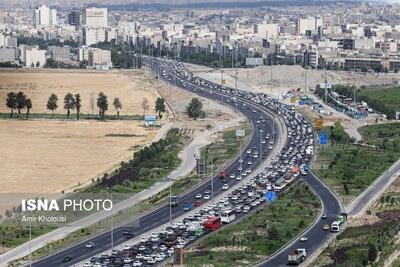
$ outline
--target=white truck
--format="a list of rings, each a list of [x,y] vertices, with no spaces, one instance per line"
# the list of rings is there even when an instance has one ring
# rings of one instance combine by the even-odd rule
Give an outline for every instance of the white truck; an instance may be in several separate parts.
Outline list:
[[[203,227],[202,222],[200,221],[194,221],[196,222],[191,222],[191,223],[188,228],[188,231],[192,231],[194,232]]]
[[[297,249],[288,255],[288,264],[293,265],[298,265],[303,262],[304,262],[307,256],[307,253],[305,248],[299,248]]]

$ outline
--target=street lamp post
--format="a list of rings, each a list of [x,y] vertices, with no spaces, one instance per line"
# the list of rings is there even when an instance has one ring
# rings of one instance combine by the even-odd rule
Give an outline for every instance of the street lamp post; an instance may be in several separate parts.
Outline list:
[[[170,220],[170,224],[172,224],[172,181],[171,176],[167,176],[169,177],[169,184],[170,182],[169,191],[169,212]]]

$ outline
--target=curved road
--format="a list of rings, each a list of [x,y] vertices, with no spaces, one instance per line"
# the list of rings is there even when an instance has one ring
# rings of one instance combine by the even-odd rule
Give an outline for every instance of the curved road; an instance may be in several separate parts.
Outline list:
[[[306,248],[308,255],[313,254],[329,240],[334,234],[322,231],[322,225],[326,223],[330,224],[341,213],[341,206],[339,201],[333,193],[314,174],[309,173],[304,179],[318,195],[321,201],[323,208],[323,212],[328,215],[328,220],[318,220],[307,230],[306,234],[309,239],[307,242],[294,241],[278,252],[271,258],[260,264],[260,266],[286,266],[288,253],[297,248]],[[254,103],[250,108],[245,108],[243,103],[249,104],[248,100],[237,98],[238,105],[231,101],[233,96],[228,93],[224,94],[204,88],[205,90],[195,90],[200,87],[185,80],[186,86],[182,86],[182,83],[178,77],[174,75],[171,67],[166,63],[153,66],[159,61],[151,60],[149,62],[154,69],[163,70],[168,70],[168,81],[182,88],[196,93],[204,97],[223,102],[235,108],[249,118],[254,129],[257,121],[260,117],[267,118],[266,123],[263,124],[264,133],[271,132],[272,126],[274,120],[270,110],[265,107]],[[99,235],[42,259],[31,265],[36,266],[68,266],[82,261],[111,248],[111,234],[109,230]],[[125,228],[128,227],[138,234],[142,234],[168,222],[169,220],[169,206],[165,205],[149,213],[138,219],[136,218],[127,224],[114,229],[114,247],[126,241],[122,234]],[[219,195],[222,191],[223,182],[215,176],[204,183],[180,196],[180,203],[179,207],[173,209],[172,217],[177,218],[183,214],[182,203],[189,202],[193,203],[195,199],[195,193],[202,193],[209,189],[212,179],[214,182],[214,195]],[[259,150],[261,136],[259,130],[253,132],[249,142],[244,149],[255,147]],[[226,167],[227,172],[238,174],[238,168],[240,165],[238,157]],[[85,250],[83,244],[91,240],[96,244],[96,248],[92,250]],[[61,264],[65,256],[71,256],[73,261],[66,264]],[[261,162],[259,157],[253,164],[252,169],[254,170]],[[228,179],[230,185],[235,184],[239,181]],[[276,122],[274,127],[281,127]],[[221,85],[214,84],[216,87]]]
[[[111,231],[107,231],[99,235],[88,239],[83,242],[77,244],[35,262],[31,265],[37,267],[70,266],[89,258],[99,253],[110,249]],[[138,235],[150,231],[154,228],[169,222],[169,206],[165,205],[139,218],[135,218],[129,223],[114,229],[114,246],[121,244],[127,240],[122,236],[122,232],[128,227]],[[273,117],[264,110],[259,107],[253,107],[250,109],[244,108],[242,100],[238,99],[239,105],[237,105],[237,110],[249,118],[254,128],[259,117],[268,118],[263,125],[263,129],[265,133],[270,132],[272,128]],[[176,218],[180,216],[184,213],[182,206],[186,201],[194,203],[196,193],[204,194],[204,191],[210,190],[211,178],[209,180],[194,189],[187,192],[180,196],[180,205],[172,210],[172,218]],[[222,101],[226,104],[230,105],[235,108],[236,106],[229,98],[219,93],[211,93],[206,90],[199,91],[196,94],[218,101]],[[258,130],[253,132],[249,142],[245,147],[245,149],[252,147],[260,148],[260,133]],[[218,195],[223,192],[222,187],[224,183],[221,179],[213,176],[214,186],[214,196]],[[239,156],[224,169],[231,173],[238,174],[239,160]],[[94,242],[96,245],[95,249],[85,249],[84,244],[90,241]],[[252,169],[254,170],[261,162],[260,157],[257,159],[253,159]],[[67,264],[63,264],[62,261],[67,255],[73,259]],[[227,179],[231,185],[240,182],[233,179]],[[206,203],[210,203],[210,201],[202,201],[202,204]],[[176,82],[175,84],[179,86],[180,84]],[[275,127],[279,127],[277,124]]]

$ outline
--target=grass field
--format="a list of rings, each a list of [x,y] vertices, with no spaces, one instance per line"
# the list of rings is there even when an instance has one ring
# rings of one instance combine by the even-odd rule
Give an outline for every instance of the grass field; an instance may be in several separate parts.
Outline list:
[[[317,158],[313,165],[313,167],[319,177],[323,178],[342,198],[346,204],[348,203],[367,188],[370,184],[394,163],[400,156],[400,129],[399,124],[381,124],[373,126],[367,126],[360,128],[360,132],[368,146],[355,144],[348,141],[348,137],[336,141],[331,138],[329,144],[318,152]],[[324,129],[330,136],[330,128]],[[348,135],[342,132],[343,136]]]
[[[280,196],[276,202],[270,206],[265,206],[248,217],[235,224],[230,225],[204,238],[185,254],[185,264],[188,266],[202,266],[206,265],[211,266],[254,266],[254,264],[270,255],[296,236],[314,220],[318,213],[321,204],[305,184],[301,183],[293,187],[286,193]]]
[[[360,94],[368,96],[371,99],[378,100],[391,109],[393,109],[396,111],[400,111],[400,87],[381,87],[377,88],[373,87],[368,87],[368,88],[361,90]]]
[[[81,113],[86,114],[92,114],[92,101],[94,104],[93,114],[99,113],[96,104],[97,94],[102,91],[108,96],[109,109],[106,114],[114,114],[116,113],[112,105],[113,99],[118,96],[122,103],[121,115],[134,115],[143,114],[142,104],[143,98],[147,98],[149,102],[150,108],[148,112],[154,114],[154,106],[155,100],[158,95],[156,91],[145,76],[143,71],[109,72],[67,71],[48,70],[36,71],[6,71],[0,72],[0,113],[7,113],[10,111],[5,105],[6,95],[12,91],[17,92],[22,91],[32,100],[33,106],[30,113],[52,113],[46,107],[47,100],[53,92],[58,96],[58,108],[54,113],[67,113],[63,108],[63,100],[65,95],[69,92],[73,94],[80,93],[82,101]]]

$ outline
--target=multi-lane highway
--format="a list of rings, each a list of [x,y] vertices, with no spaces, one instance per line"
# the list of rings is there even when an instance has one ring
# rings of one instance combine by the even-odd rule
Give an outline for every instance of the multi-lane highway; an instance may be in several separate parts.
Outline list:
[[[164,79],[173,84],[202,96],[231,106],[244,115],[251,121],[253,131],[243,151],[248,149],[259,150],[260,154],[259,158],[254,158],[251,167],[251,171],[257,168],[262,161],[261,152],[265,150],[266,145],[261,142],[267,132],[273,137],[275,132],[280,134],[281,130],[276,131],[281,125],[274,120],[277,115],[275,111],[241,96],[232,89],[222,90],[213,90],[200,84],[191,82],[190,79],[183,81],[181,77],[178,77],[171,65],[171,61],[161,61],[147,57],[146,64],[156,71],[159,77],[164,73]],[[319,219],[310,227],[306,233],[309,239],[307,242],[294,241],[271,258],[261,264],[263,266],[277,266],[286,265],[288,253],[297,248],[306,248],[309,255],[318,250],[333,234],[322,230],[322,225],[331,223],[339,214],[341,210],[340,203],[333,193],[312,173],[309,173],[303,178],[317,194],[321,200],[323,207],[323,213],[327,214],[328,219],[324,220]],[[87,259],[111,248],[111,231],[107,231],[99,235],[90,238],[83,243],[76,244],[66,249],[35,262],[32,266],[69,266]],[[139,218],[132,218],[132,221],[122,226],[115,228],[113,232],[113,245],[116,246],[126,241],[122,233],[128,228],[138,235],[148,232],[164,224],[169,222],[170,214],[169,206],[165,205]],[[241,182],[235,179],[222,180],[217,177],[213,177],[197,187],[181,195],[179,200],[180,204],[172,210],[172,219],[176,218],[184,214],[182,206],[185,203],[195,203],[197,194],[204,195],[206,191],[212,191],[211,195],[217,196],[223,192],[222,185],[228,183],[232,185]],[[247,167],[242,164],[240,155],[226,166],[226,171],[237,176],[246,171]],[[85,242],[92,242],[96,245],[94,249],[85,249]],[[72,259],[67,263],[61,262],[68,256]],[[219,85],[208,83],[213,89]],[[212,201],[202,199],[202,204]],[[258,123],[261,118],[263,123]],[[240,166],[243,170],[239,171]]]
[[[107,231],[99,235],[91,238],[82,243],[77,244],[40,260],[36,261],[32,266],[69,266],[89,258],[94,255],[111,248],[111,231]],[[114,247],[126,241],[122,234],[124,230],[128,228],[138,235],[149,231],[169,221],[169,206],[165,205],[144,216],[139,218],[135,218],[129,223],[114,229],[113,233]],[[217,101],[223,101],[223,103],[231,106],[246,116],[251,122],[253,128],[256,128],[256,122],[261,117],[266,119],[262,126],[263,133],[270,133],[274,122],[272,115],[259,107],[245,108],[243,104],[245,100],[237,99],[238,106],[221,93],[212,92],[205,90],[195,92],[202,96]],[[215,196],[223,192],[222,187],[225,182],[217,177],[213,177],[213,185],[211,189],[211,179],[194,189],[187,192],[180,196],[179,200],[181,204],[179,206],[172,209],[172,218],[176,218],[184,213],[182,206],[186,202],[192,203],[196,200],[194,196],[198,193],[203,195],[205,191],[210,191],[212,188]],[[257,149],[262,145],[259,140],[263,138],[261,131],[253,131],[248,143],[244,150],[255,147]],[[239,175],[238,169],[241,164],[237,156],[225,169],[227,172]],[[261,156],[254,160],[251,169],[255,169],[260,163],[262,158]],[[85,249],[85,243],[91,241],[97,246],[93,249]],[[66,256],[71,257],[71,261],[67,263],[62,262]],[[230,184],[241,182],[234,179],[227,179]],[[211,200],[206,201],[202,200],[203,203],[209,203]],[[244,165],[244,172],[247,167]],[[279,125],[274,126],[279,128]]]

